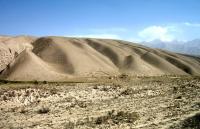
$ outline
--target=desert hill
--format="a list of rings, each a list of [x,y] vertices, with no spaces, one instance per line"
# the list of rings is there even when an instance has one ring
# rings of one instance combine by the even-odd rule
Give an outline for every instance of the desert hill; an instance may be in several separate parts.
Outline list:
[[[76,38],[58,37],[43,37],[39,38],[27,36],[10,37],[8,36],[0,36],[0,78],[10,80],[43,80],[54,81],[65,80],[69,78],[80,77],[116,75],[123,73],[134,75],[163,75],[167,74],[186,75],[200,75],[200,58],[191,56],[173,53],[172,52],[149,48],[144,46],[124,41],[117,40],[103,39]]]

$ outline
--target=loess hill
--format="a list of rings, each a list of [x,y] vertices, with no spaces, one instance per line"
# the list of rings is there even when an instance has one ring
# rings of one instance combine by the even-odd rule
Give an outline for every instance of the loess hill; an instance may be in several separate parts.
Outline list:
[[[20,36],[14,37],[4,36],[0,36],[0,79],[23,81],[29,81],[36,80],[40,81],[44,80],[51,81],[62,81],[70,78],[87,77],[103,76],[107,75],[112,76],[124,73],[132,75],[143,75],[147,76],[162,75],[200,75],[200,58],[192,56],[175,53],[158,49],[154,49],[137,44],[125,41],[105,39],[74,38],[60,37],[43,37],[39,38],[27,36]]]

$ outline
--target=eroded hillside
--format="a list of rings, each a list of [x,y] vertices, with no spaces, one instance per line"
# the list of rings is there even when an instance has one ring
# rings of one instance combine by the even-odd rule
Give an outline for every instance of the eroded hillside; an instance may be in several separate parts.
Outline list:
[[[151,75],[149,76],[158,75],[200,75],[200,59],[196,57],[188,56],[174,53],[157,49],[153,49],[140,45],[124,41],[117,40],[99,39],[76,38],[56,37],[47,37],[37,38],[25,37],[20,37],[1,38],[0,49],[1,63],[0,61],[1,79],[25,81],[37,80],[56,81],[61,81],[73,78],[83,77],[87,77],[110,76],[117,75],[124,73],[131,75]]]

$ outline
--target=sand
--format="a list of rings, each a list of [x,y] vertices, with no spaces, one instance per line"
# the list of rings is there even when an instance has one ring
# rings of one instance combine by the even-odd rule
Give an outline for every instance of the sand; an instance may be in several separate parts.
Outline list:
[[[109,76],[119,75],[124,73],[127,74],[139,76],[144,75],[150,76],[159,75],[200,75],[200,58],[192,56],[180,54],[162,50],[149,48],[138,44],[120,40],[102,39],[77,38],[61,37],[54,37],[54,36],[35,38],[37,37],[25,36],[10,37],[8,36],[0,36],[0,73],[0,79],[23,81],[30,81],[37,80],[41,81],[45,80],[50,81],[63,81],[72,78],[84,77]]]

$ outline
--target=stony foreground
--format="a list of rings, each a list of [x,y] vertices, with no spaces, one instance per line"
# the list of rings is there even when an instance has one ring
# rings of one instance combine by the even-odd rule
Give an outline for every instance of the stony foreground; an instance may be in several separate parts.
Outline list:
[[[181,129],[179,128],[188,129],[200,129],[200,79],[196,77],[188,77],[184,76],[180,77],[171,76],[153,77],[136,77],[120,76],[118,77],[111,77],[85,83],[59,83],[37,82],[18,83],[2,82],[0,85],[0,128],[7,129],[11,128],[14,129],[20,129],[39,128],[43,129],[47,128],[64,129],[74,129],[78,128],[85,129],[99,128],[103,129],[107,128],[116,129]]]

